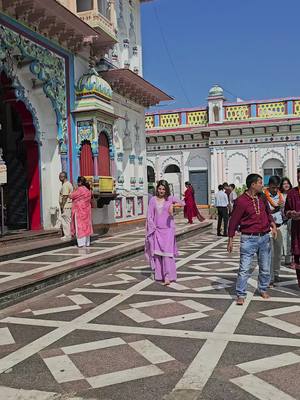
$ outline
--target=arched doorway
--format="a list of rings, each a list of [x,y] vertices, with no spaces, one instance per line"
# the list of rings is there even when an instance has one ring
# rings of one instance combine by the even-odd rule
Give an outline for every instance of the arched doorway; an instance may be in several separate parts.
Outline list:
[[[111,176],[110,164],[109,143],[107,136],[105,132],[100,132],[98,140],[98,175],[101,176]]]
[[[80,158],[80,175],[85,176],[94,176],[94,171],[93,156],[90,142],[86,140],[81,143]]]
[[[275,175],[280,176],[278,177],[283,177],[284,170],[284,166],[280,160],[272,158],[272,159],[267,160],[263,165],[263,175],[264,185],[267,187],[270,176]]]
[[[151,166],[147,166],[147,177],[148,183],[153,183],[151,184],[155,183],[155,172],[153,167]]]
[[[167,180],[170,185],[171,193],[176,196],[180,198],[182,197],[181,194],[181,173],[180,169],[177,165],[173,164],[169,164],[165,169],[164,174],[164,179]]]
[[[16,94],[11,81],[2,70],[0,74],[0,121],[1,125],[0,146],[3,150],[3,158],[7,165],[7,175],[8,181],[4,188],[5,203],[6,211],[5,224],[9,230],[27,229],[36,230],[41,229],[40,179],[39,162],[39,146],[35,139],[35,129],[31,113],[28,110],[23,102],[16,98]]]
[[[147,168],[147,173],[148,189],[148,193],[150,193],[152,195],[156,194],[155,193],[155,172],[153,167],[148,165]]]

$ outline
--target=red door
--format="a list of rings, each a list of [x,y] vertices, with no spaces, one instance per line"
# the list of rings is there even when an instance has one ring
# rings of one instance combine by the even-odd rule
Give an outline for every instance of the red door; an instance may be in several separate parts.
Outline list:
[[[111,176],[110,165],[110,164],[109,143],[106,135],[103,131],[99,134],[98,143],[98,175],[101,176]]]
[[[81,147],[80,160],[80,174],[83,176],[93,176],[94,174],[93,162],[93,158],[91,146],[89,142],[83,142]]]

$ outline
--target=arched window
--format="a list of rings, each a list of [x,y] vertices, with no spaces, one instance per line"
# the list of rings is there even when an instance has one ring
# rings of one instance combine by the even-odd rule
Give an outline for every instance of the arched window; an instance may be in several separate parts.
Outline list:
[[[283,177],[284,166],[280,160],[272,158],[272,159],[267,160],[263,165],[263,169],[264,185],[267,186],[270,176],[275,175],[280,176],[278,177]]]
[[[147,166],[147,177],[148,183],[155,183],[155,175],[154,168],[151,166]]]
[[[214,122],[219,122],[220,120],[220,116],[219,107],[215,105],[213,108]]]
[[[90,142],[86,141],[83,141],[81,145],[80,160],[80,174],[83,176],[94,176],[93,158],[91,146]]]
[[[167,166],[165,170],[165,173],[180,173],[180,169],[177,165],[173,164],[172,164],[168,166]]]
[[[104,131],[99,134],[98,143],[98,175],[101,176],[111,176],[110,165],[109,143],[107,136]]]

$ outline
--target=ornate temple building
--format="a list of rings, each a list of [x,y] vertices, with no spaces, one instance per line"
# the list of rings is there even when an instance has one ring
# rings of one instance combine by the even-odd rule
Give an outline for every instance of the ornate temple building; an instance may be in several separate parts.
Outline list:
[[[58,205],[59,171],[66,170],[72,183],[76,181],[78,175],[86,175],[92,184],[97,206],[92,212],[95,225],[141,218],[146,214],[147,198],[146,149],[144,117],[144,109],[171,98],[142,78],[142,55],[140,15],[141,0],[0,0],[0,145],[7,168],[8,181],[4,188],[6,212],[5,223],[9,229],[25,228],[34,230],[55,227],[59,214]]]
[[[180,195],[184,189],[184,182],[189,180],[193,184],[198,204],[208,205],[213,202],[218,185],[224,182],[233,183],[238,187],[242,187],[248,174],[254,172],[261,174],[266,185],[270,175],[288,176],[296,185],[296,171],[300,164],[300,98],[282,98],[278,99],[229,102],[224,97],[223,89],[219,85],[214,85],[209,92],[206,106],[189,109],[183,109],[159,112],[147,113],[146,118],[147,162],[148,178],[150,184],[161,178],[167,179],[172,185],[175,194]]]

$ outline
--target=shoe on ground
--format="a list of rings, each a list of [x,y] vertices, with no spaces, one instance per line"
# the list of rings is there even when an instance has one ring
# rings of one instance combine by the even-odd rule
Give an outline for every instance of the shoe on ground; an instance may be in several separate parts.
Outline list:
[[[275,277],[274,280],[275,283],[278,283],[283,281],[283,279],[279,277]]]
[[[62,241],[70,241],[71,239],[71,237],[65,236],[64,236],[60,238]]]
[[[268,288],[274,288],[274,286],[275,286],[273,281],[271,281],[268,286]]]
[[[242,297],[237,297],[236,302],[237,305],[243,305],[245,301],[246,300]]]
[[[268,293],[266,292],[261,292],[260,295],[263,299],[269,299],[270,297]]]

